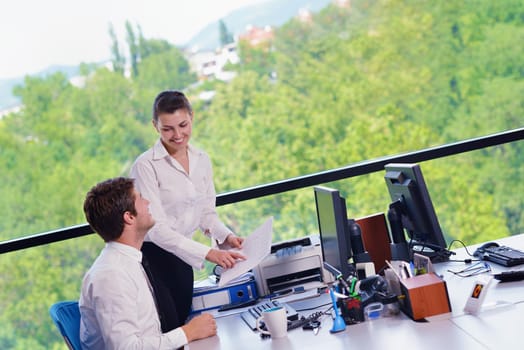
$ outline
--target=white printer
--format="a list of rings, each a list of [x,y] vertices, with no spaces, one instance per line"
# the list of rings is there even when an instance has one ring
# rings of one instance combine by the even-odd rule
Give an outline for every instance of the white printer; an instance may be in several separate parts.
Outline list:
[[[253,269],[256,284],[260,297],[281,291],[301,287],[305,290],[323,287],[327,284],[333,282],[333,276],[328,271],[324,269],[320,239],[320,235],[312,235],[307,237],[276,243],[271,246],[271,253],[262,260],[262,262]]]

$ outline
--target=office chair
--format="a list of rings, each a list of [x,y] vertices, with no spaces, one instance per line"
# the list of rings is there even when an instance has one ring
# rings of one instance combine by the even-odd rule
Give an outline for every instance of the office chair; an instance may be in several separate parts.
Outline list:
[[[70,350],[81,350],[80,339],[80,314],[78,301],[61,301],[51,305],[49,312],[51,317]]]

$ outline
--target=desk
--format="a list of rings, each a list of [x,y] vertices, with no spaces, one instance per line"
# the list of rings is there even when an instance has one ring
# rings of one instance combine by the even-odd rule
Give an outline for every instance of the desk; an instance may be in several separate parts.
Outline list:
[[[476,348],[497,349],[523,349],[524,345],[518,345],[522,338],[524,321],[524,281],[505,283],[500,284],[495,279],[490,286],[484,302],[485,307],[478,316],[465,314],[462,310],[474,283],[474,277],[462,278],[448,272],[447,269],[459,269],[464,264],[453,262],[448,263],[435,265],[438,273],[443,274],[448,286],[452,308],[452,313],[449,321],[483,345]],[[508,237],[495,241],[501,244],[524,250],[524,234]],[[509,270],[524,269],[524,264],[508,268],[489,262],[494,273]],[[468,257],[463,249],[456,249],[457,254],[451,258],[455,259],[462,259]],[[480,245],[475,245],[467,248],[472,253]],[[499,306],[493,307],[497,302]],[[508,304],[505,306],[501,303]]]
[[[348,326],[344,332],[333,334],[329,333],[332,323],[328,315],[322,319],[322,326],[316,336],[310,331],[304,331],[300,328],[289,331],[288,336],[282,339],[261,339],[257,333],[250,330],[238,314],[217,318],[218,335],[213,337],[193,342],[186,347],[191,350],[205,350],[220,349],[224,350],[247,349],[317,349],[321,350],[342,349],[437,349],[441,350],[486,349],[512,349],[523,348],[516,343],[522,338],[524,319],[524,281],[499,284],[496,280],[491,284],[486,295],[484,306],[504,302],[508,305],[483,309],[478,315],[468,315],[463,312],[463,308],[474,283],[474,277],[461,278],[447,271],[448,269],[457,270],[465,267],[464,263],[451,261],[434,265],[437,273],[443,275],[446,282],[452,307],[452,313],[430,317],[427,322],[415,322],[402,313],[398,316],[378,319]],[[327,294],[315,299],[291,303],[300,314],[309,315],[311,310],[301,311],[303,307],[313,303],[317,305],[328,304],[330,300]],[[496,240],[496,242],[524,250],[524,234]],[[467,257],[465,249],[457,249],[453,259],[463,259]],[[490,263],[495,273],[507,268]],[[476,245],[467,248],[471,253],[476,249]],[[319,310],[327,310],[330,306],[322,306]],[[511,269],[522,269],[522,265]]]

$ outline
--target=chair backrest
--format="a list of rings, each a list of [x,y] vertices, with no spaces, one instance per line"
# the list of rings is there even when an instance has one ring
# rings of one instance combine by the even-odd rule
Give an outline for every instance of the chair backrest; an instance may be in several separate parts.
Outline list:
[[[70,350],[81,350],[80,339],[80,314],[78,301],[61,301],[52,305],[49,311],[51,317],[64,339]]]

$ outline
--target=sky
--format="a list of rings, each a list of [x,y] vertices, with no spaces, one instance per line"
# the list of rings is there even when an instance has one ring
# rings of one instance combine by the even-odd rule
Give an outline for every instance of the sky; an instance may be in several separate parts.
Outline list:
[[[83,62],[96,62],[110,59],[111,40],[108,33],[109,23],[113,25],[120,43],[125,44],[125,21],[140,25],[145,38],[154,38],[165,39],[176,45],[183,45],[208,24],[219,20],[233,10],[267,0],[92,0],[88,1],[68,0],[18,0],[4,2],[0,8],[0,79],[22,77],[27,74],[33,74],[52,65],[77,65]]]

